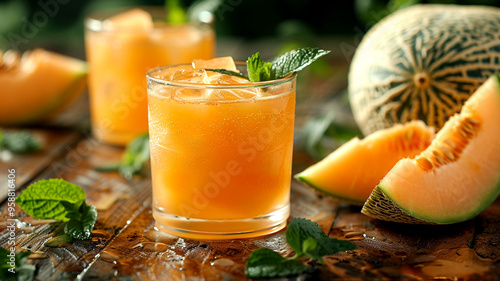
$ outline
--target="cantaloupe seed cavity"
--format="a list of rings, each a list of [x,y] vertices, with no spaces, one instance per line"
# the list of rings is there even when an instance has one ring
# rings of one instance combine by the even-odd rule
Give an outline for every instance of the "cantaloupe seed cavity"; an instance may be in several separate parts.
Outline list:
[[[442,141],[436,143],[414,159],[422,170],[428,172],[439,167],[453,162],[458,161],[463,150],[471,140],[476,136],[480,126],[480,122],[471,116],[467,116],[463,117],[457,115],[453,117],[454,119],[454,125],[451,133],[451,137]]]

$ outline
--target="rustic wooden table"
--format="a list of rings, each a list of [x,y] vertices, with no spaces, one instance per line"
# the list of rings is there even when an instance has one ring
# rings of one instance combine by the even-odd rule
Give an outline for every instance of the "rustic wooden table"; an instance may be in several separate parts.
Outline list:
[[[99,216],[90,240],[77,242],[61,247],[49,248],[43,244],[62,231],[58,222],[35,220],[16,208],[16,250],[31,251],[29,262],[36,265],[35,280],[245,280],[244,264],[251,251],[260,247],[268,247],[286,256],[294,255],[285,240],[284,231],[258,239],[219,241],[197,241],[166,236],[153,230],[154,223],[151,213],[151,183],[148,175],[127,180],[115,173],[99,173],[93,169],[101,165],[118,161],[124,149],[97,142],[89,133],[87,100],[84,95],[75,108],[60,119],[65,122],[39,127],[29,128],[43,143],[43,150],[34,154],[20,155],[0,154],[0,193],[2,202],[0,209],[0,246],[6,247],[10,233],[7,228],[8,216],[6,196],[8,169],[15,169],[18,192],[36,180],[51,178],[63,178],[80,186],[86,191],[88,203],[97,206]],[[292,217],[307,217],[317,222],[330,237],[346,239],[356,244],[359,249],[326,257],[323,264],[305,261],[312,269],[306,274],[293,280],[500,280],[500,199],[473,220],[449,226],[417,226],[388,223],[372,219],[360,213],[360,208],[341,204],[318,194],[292,179]],[[297,107],[297,129],[301,126],[309,116],[335,105],[341,99],[331,99],[320,93],[313,98],[300,100]],[[294,172],[298,172],[315,162],[297,146],[294,153]],[[333,92],[345,86],[345,79],[341,78],[340,85],[316,84],[315,92]],[[345,77],[345,71],[339,71],[337,76]]]

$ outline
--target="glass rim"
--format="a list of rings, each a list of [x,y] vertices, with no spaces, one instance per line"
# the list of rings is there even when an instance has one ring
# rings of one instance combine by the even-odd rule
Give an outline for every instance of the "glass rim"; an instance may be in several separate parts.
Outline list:
[[[220,90],[229,89],[227,90],[234,89],[261,88],[265,88],[273,86],[277,86],[283,84],[294,81],[297,76],[297,72],[294,72],[282,78],[273,80],[258,82],[252,82],[236,84],[208,84],[200,83],[178,82],[174,82],[159,78],[153,77],[153,73],[157,73],[163,70],[179,66],[186,65],[191,65],[191,63],[184,63],[182,64],[170,65],[153,68],[147,71],[146,75],[148,84],[151,81],[163,85],[167,86],[187,88],[196,89],[216,89]],[[235,62],[236,65],[246,65],[246,62]]]
[[[101,32],[120,31],[125,29],[121,28],[113,28],[104,24],[104,23],[108,18],[121,12],[128,11],[134,9],[141,9],[147,12],[152,15],[153,22],[158,22],[156,19],[160,17],[154,16],[163,13],[163,17],[167,12],[164,6],[126,6],[122,7],[117,7],[99,10],[94,11],[87,14],[84,18],[84,28],[91,31],[97,32]],[[182,25],[198,26],[202,25],[206,25],[210,26],[212,23],[199,20],[197,21],[188,21]],[[144,33],[144,30],[142,29],[127,28],[126,31],[129,32],[140,32]],[[159,29],[155,27],[153,30]]]

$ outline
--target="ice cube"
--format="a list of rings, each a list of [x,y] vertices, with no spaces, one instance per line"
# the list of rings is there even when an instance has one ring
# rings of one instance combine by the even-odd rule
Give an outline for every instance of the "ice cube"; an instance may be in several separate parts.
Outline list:
[[[113,16],[105,20],[103,23],[105,29],[128,29],[149,31],[153,29],[154,27],[153,19],[149,13],[141,9],[136,8]]]
[[[224,84],[228,85],[239,84],[246,84],[251,83],[247,79],[235,76],[227,75],[223,74],[225,75],[220,75],[218,81],[217,79],[216,84]]]
[[[225,57],[222,57],[210,59],[208,60],[196,59],[192,61],[192,65],[194,69],[224,69],[233,71],[237,71],[233,58],[229,56]]]
[[[193,84],[202,84],[206,83],[207,79],[207,74],[205,70],[195,70],[187,68],[184,67],[174,72],[171,77],[170,80],[174,82],[180,82]]]
[[[222,100],[249,100],[254,99],[257,95],[256,91],[252,91],[256,89],[222,89],[224,90],[219,90],[220,95],[222,96]]]

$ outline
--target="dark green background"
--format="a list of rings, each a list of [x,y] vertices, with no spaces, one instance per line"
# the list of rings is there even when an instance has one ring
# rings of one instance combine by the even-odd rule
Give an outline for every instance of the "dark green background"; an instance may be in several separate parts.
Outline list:
[[[232,37],[247,40],[256,40],[264,38],[288,38],[293,37],[297,40],[308,40],[312,37],[332,37],[340,35],[354,35],[361,30],[366,31],[371,25],[393,10],[394,5],[403,5],[419,2],[433,2],[467,4],[485,4],[498,6],[500,0],[436,1],[399,0],[319,1],[303,0],[224,0],[224,4],[216,13],[216,29],[218,38]],[[83,53],[83,20],[85,15],[92,11],[114,7],[138,5],[163,5],[163,1],[149,0],[145,1],[131,0],[93,0],[89,1],[71,0],[0,0],[0,49],[15,49],[24,50],[36,47],[43,47],[65,53]],[[57,6],[57,12],[50,15],[42,8],[50,3]],[[188,6],[194,0],[183,0],[184,5]],[[44,19],[41,13],[46,13],[47,19],[43,25]]]

